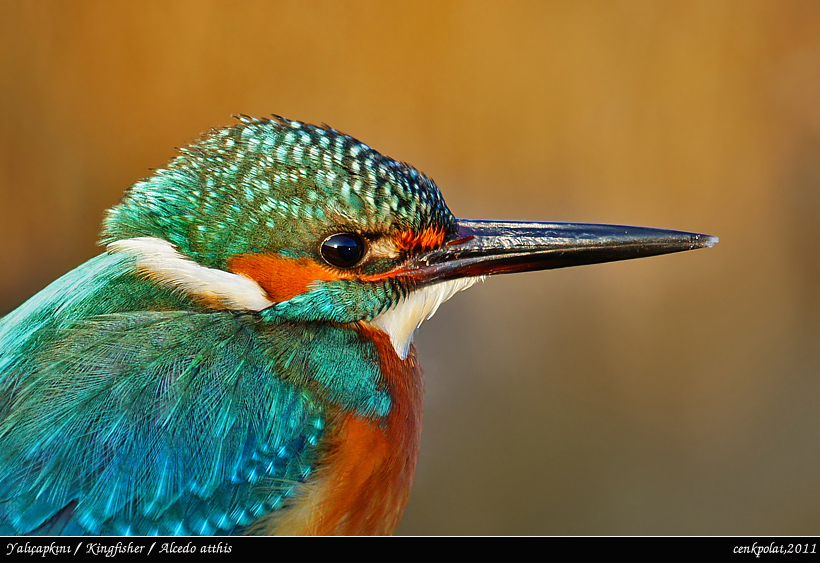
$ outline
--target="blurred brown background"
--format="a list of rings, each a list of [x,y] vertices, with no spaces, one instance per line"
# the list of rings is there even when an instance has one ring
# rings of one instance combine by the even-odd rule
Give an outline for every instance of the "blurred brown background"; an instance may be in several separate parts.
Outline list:
[[[231,122],[230,114],[279,115],[335,127],[432,175],[460,217],[610,222],[692,230],[720,236],[715,249],[651,259],[497,278],[458,296],[423,327],[416,341],[426,368],[428,392],[423,448],[413,495],[399,533],[407,534],[820,534],[820,251],[820,3],[812,1],[588,2],[88,2],[0,1],[0,315],[9,311],[54,279],[100,251],[95,242],[102,214],[134,182],[165,162],[203,130]]]

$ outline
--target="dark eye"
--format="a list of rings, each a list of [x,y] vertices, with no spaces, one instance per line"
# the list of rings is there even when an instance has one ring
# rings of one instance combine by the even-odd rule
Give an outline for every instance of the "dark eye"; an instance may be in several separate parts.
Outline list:
[[[334,266],[341,268],[349,268],[354,266],[360,262],[364,255],[365,251],[365,245],[363,240],[358,235],[350,233],[339,233],[331,236],[324,240],[320,248],[320,252],[325,261]]]

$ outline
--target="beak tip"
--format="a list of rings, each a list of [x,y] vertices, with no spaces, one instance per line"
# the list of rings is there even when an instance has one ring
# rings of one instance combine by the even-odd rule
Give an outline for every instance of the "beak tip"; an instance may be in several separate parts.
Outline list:
[[[711,248],[719,242],[719,238],[715,236],[709,235],[702,235],[698,234],[693,236],[691,242],[691,249],[706,248]]]

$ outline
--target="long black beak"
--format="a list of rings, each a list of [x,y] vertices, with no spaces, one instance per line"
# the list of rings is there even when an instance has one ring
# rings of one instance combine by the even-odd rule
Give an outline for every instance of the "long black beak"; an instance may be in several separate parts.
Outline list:
[[[403,274],[423,283],[457,278],[550,269],[638,258],[709,247],[719,242],[717,237],[702,234],[640,227],[576,223],[504,222],[477,220],[459,220],[458,238],[441,248],[419,256],[404,265]]]

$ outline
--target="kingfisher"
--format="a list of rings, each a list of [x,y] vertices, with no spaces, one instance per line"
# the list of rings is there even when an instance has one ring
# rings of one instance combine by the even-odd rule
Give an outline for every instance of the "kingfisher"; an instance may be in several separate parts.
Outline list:
[[[449,298],[487,276],[637,258],[713,246],[718,240],[709,235],[648,228],[576,223],[509,222],[455,219],[431,178],[334,129],[286,119],[239,116],[233,125],[211,130],[150,176],[134,184],[104,218],[101,239],[105,251],[58,279],[0,320],[0,534],[92,535],[335,534],[389,534],[396,528],[407,502],[419,450],[423,394],[422,371],[412,342],[415,331]]]

